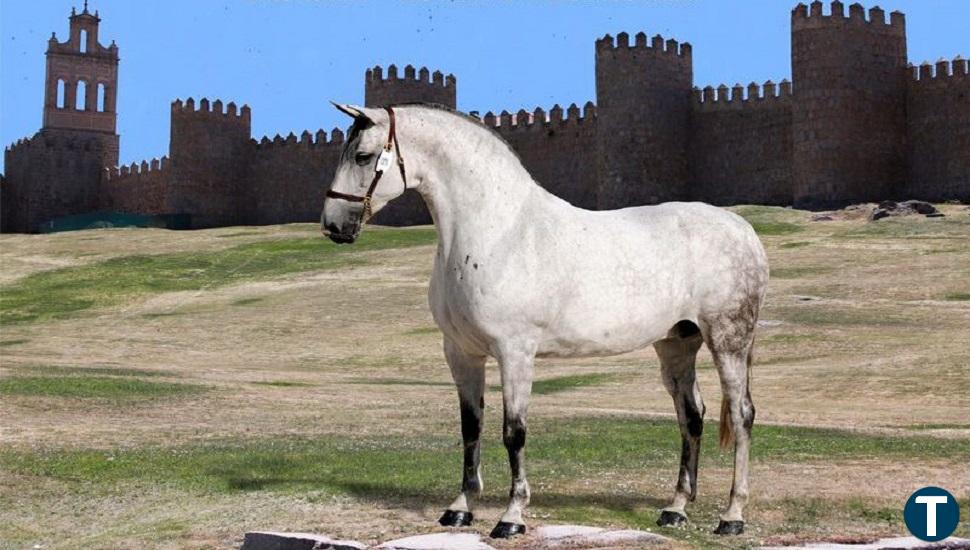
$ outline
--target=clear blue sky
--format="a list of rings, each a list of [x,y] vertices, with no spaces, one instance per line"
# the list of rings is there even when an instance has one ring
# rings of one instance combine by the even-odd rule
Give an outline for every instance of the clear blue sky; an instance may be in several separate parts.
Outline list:
[[[305,1],[91,0],[90,8],[101,11],[101,43],[118,42],[121,60],[118,106],[122,162],[128,163],[168,153],[169,105],[172,99],[203,96],[249,104],[253,110],[253,137],[346,125],[346,121],[326,101],[362,102],[364,69],[375,64],[422,65],[456,75],[461,110],[516,110],[594,100],[594,39],[607,33],[642,31],[693,43],[695,85],[790,79],[790,12],[795,0],[748,0],[741,2],[706,0],[651,0],[636,2],[447,2],[434,0],[406,2]],[[63,41],[68,33],[69,0],[0,0],[0,85],[0,140],[6,145],[39,129],[41,124],[46,41],[54,30]],[[910,62],[970,55],[970,0],[889,0],[880,5],[888,12],[897,9],[906,13]]]

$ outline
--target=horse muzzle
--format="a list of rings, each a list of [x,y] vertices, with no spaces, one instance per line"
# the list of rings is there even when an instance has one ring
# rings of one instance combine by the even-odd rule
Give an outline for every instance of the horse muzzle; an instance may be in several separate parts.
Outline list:
[[[359,221],[355,223],[348,223],[338,226],[335,222],[323,223],[321,228],[323,235],[327,237],[337,244],[350,244],[356,241],[361,231],[361,224]]]

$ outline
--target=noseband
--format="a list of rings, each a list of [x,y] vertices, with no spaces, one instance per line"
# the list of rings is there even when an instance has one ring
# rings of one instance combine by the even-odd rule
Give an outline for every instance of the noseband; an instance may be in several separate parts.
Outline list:
[[[392,157],[396,157],[396,161],[403,181],[405,190],[407,190],[407,182],[404,161],[401,155],[396,133],[395,114],[392,107],[384,107],[389,117],[389,133],[385,146],[377,160],[374,176],[364,196],[350,195],[331,190],[326,191],[326,197],[339,199],[351,202],[362,202],[364,207],[362,222],[366,222],[371,217],[371,201],[375,190],[385,170],[391,166]],[[392,145],[394,150],[392,153]]]

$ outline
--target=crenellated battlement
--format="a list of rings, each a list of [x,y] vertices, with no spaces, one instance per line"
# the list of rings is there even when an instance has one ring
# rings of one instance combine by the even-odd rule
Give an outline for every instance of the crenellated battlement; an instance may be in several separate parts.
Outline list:
[[[921,84],[928,84],[936,82],[946,82],[955,79],[966,79],[970,70],[967,60],[958,55],[951,61],[940,58],[935,64],[925,61],[917,66],[910,63],[909,68],[912,76],[912,80]]]
[[[124,165],[112,167],[106,167],[104,170],[106,181],[116,180],[123,177],[147,175],[167,169],[170,165],[168,156],[164,156],[160,158],[154,158],[149,161],[143,161],[139,163],[134,162],[129,165]]]
[[[32,138],[21,138],[16,141],[10,144],[5,147],[5,152],[10,152],[15,153],[20,150],[29,148],[32,142]]]
[[[749,83],[746,87],[738,83],[731,87],[722,84],[716,87],[708,86],[702,88],[694,87],[695,107],[703,111],[730,109],[755,108],[767,108],[790,105],[792,96],[792,84],[787,79],[783,79],[777,84],[769,80],[760,85],[754,82]]]
[[[100,151],[103,147],[103,142],[95,137],[72,136],[50,133],[37,133],[32,137],[19,139],[6,147],[5,151],[13,154],[34,149],[46,149],[51,150],[55,149],[75,151]]]
[[[392,64],[388,67],[386,76],[380,64],[365,71],[365,106],[372,107],[413,102],[437,103],[454,109],[457,105],[457,80],[453,74],[444,74],[440,71],[431,72],[425,67],[416,70],[412,65],[405,66],[402,77],[396,65]]]
[[[452,87],[456,85],[456,77],[452,74],[445,75],[440,71],[436,70],[432,73],[428,68],[423,66],[416,70],[414,66],[410,65],[406,65],[403,72],[403,77],[399,76],[398,67],[393,64],[389,65],[386,77],[383,72],[383,68],[379,65],[376,65],[372,68],[367,69],[365,75],[366,83],[377,86],[399,82],[403,80],[437,86],[446,87]]]
[[[180,98],[171,103],[171,112],[174,114],[191,114],[203,116],[210,115],[216,117],[221,117],[227,119],[238,119],[242,122],[249,123],[251,120],[251,110],[249,106],[245,104],[238,111],[236,103],[230,102],[224,106],[223,102],[218,99],[210,103],[207,97],[201,98],[197,107],[195,101],[192,97],[188,97],[184,103]]]
[[[344,132],[339,128],[333,128],[330,133],[329,139],[326,131],[320,129],[313,133],[307,130],[302,132],[299,138],[292,132],[285,137],[277,134],[272,138],[265,136],[258,141],[254,139],[250,142],[255,146],[257,150],[266,150],[287,147],[299,147],[308,149],[322,147],[342,146],[344,142]]]
[[[640,32],[635,35],[633,44],[630,43],[630,35],[625,32],[620,32],[615,38],[608,34],[601,38],[596,40],[596,51],[600,52],[636,50],[657,55],[665,55],[690,58],[692,53],[692,48],[689,42],[680,43],[674,39],[664,39],[662,35],[657,34],[650,39],[649,44],[647,36],[644,32]]]
[[[905,15],[898,11],[891,12],[887,23],[885,11],[878,6],[874,6],[868,10],[868,17],[864,6],[858,3],[852,3],[849,8],[847,16],[843,2],[835,0],[830,3],[828,13],[823,12],[823,3],[817,0],[808,5],[800,3],[793,8],[791,19],[793,31],[809,28],[819,28],[825,26],[864,26],[876,32],[883,32],[905,36]]]
[[[589,100],[581,110],[574,102],[564,111],[560,105],[556,104],[547,112],[539,106],[531,112],[521,109],[514,113],[503,110],[498,116],[489,110],[481,119],[483,124],[500,132],[525,131],[536,129],[541,130],[550,126],[569,125],[575,126],[589,123],[596,118],[596,106]]]

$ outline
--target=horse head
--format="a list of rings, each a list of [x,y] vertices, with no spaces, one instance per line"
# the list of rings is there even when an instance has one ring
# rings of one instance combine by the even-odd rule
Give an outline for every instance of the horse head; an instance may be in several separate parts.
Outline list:
[[[407,188],[406,176],[395,129],[394,112],[391,108],[375,109],[333,103],[337,109],[353,118],[353,124],[350,129],[334,178],[327,192],[321,217],[321,227],[325,235],[336,243],[351,243],[356,240],[364,223],[385,206],[388,202],[401,195]]]

